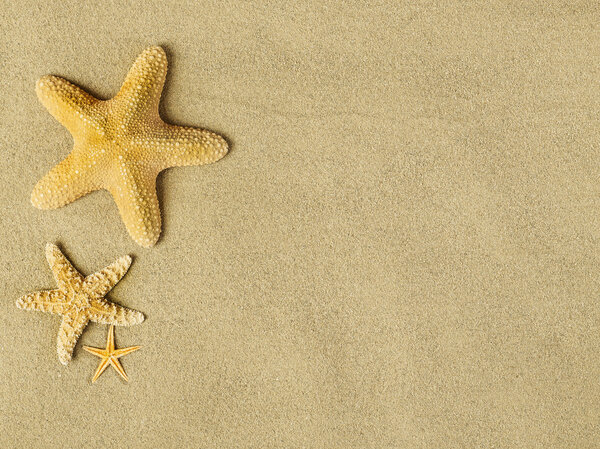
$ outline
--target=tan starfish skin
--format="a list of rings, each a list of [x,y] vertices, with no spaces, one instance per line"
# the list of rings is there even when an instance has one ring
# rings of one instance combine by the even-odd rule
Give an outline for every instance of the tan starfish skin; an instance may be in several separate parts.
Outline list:
[[[167,69],[167,59],[162,47],[152,47],[145,50],[137,59],[130,70],[120,90],[114,98],[105,101],[99,100],[66,80],[55,76],[44,76],[38,81],[36,89],[39,100],[58,121],[66,127],[73,136],[74,144],[72,152],[36,184],[31,196],[32,205],[41,209],[54,209],[65,205],[90,192],[101,189],[107,189],[115,200],[126,228],[133,239],[143,247],[152,247],[161,233],[161,217],[156,191],[156,178],[159,172],[170,167],[208,164],[221,159],[228,151],[228,145],[224,138],[207,130],[171,125],[163,122],[159,115],[158,107]]]
[[[71,360],[73,351],[77,341],[89,321],[105,324],[128,326],[140,323],[144,320],[144,315],[140,312],[123,307],[107,301],[104,297],[119,281],[126,273],[132,261],[130,256],[124,256],[103,269],[84,278],[73,266],[55,244],[47,243],[46,248],[46,257],[55,278],[58,288],[53,290],[37,292],[20,297],[16,302],[18,308],[28,310],[34,310],[62,315],[63,319],[57,337],[57,351],[60,362],[65,365]]]
[[[114,340],[114,326],[111,325],[108,333],[106,349],[95,348],[93,347],[84,346],[83,349],[92,354],[102,358],[102,359],[96,371],[92,380],[93,384],[110,364],[115,369],[125,381],[129,380],[118,358],[138,350],[141,346],[135,346],[119,349],[115,349]]]

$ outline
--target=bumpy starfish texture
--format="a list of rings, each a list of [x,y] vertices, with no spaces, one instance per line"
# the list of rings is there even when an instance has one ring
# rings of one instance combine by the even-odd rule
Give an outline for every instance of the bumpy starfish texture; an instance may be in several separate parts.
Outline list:
[[[106,349],[95,348],[93,347],[84,346],[83,349],[90,353],[99,357],[102,359],[96,371],[92,380],[93,384],[109,365],[112,365],[114,369],[118,372],[125,381],[129,380],[118,358],[138,350],[141,346],[135,346],[119,349],[115,349],[114,338],[114,326],[111,325],[108,333],[107,340]]]
[[[131,263],[131,256],[124,256],[100,271],[84,277],[73,267],[69,261],[55,245],[48,243],[46,247],[46,257],[55,278],[58,288],[53,290],[37,292],[23,296],[16,301],[17,307],[27,310],[33,310],[62,315],[62,319],[57,338],[57,351],[60,362],[65,365],[71,360],[73,351],[79,337],[89,321],[105,324],[128,326],[140,323],[144,320],[144,315],[140,312],[123,307],[107,301],[104,297],[119,281],[126,273]]]
[[[140,246],[151,247],[157,242],[161,229],[161,218],[155,185],[158,172],[170,167],[208,164],[221,159],[228,151],[228,144],[221,136],[206,130],[171,125],[163,122],[159,115],[159,102],[167,70],[167,59],[162,47],[152,47],[145,50],[137,59],[130,70],[120,90],[114,98],[106,101],[99,100],[66,80],[55,76],[44,76],[37,83],[36,92],[41,102],[55,118],[69,130],[73,137],[74,147],[71,153],[38,182],[31,195],[32,204],[41,209],[51,209],[63,206],[92,191],[106,189],[112,194],[129,234]]]

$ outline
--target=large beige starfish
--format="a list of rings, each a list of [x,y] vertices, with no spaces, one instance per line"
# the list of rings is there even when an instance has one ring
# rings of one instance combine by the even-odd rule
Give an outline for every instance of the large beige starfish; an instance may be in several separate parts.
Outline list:
[[[93,384],[110,364],[118,372],[125,381],[129,380],[118,358],[138,350],[141,346],[135,346],[119,349],[115,349],[114,338],[114,326],[111,324],[108,334],[106,348],[104,349],[86,346],[83,347],[84,350],[102,359],[92,379]]]
[[[41,102],[58,121],[66,127],[73,136],[74,147],[71,153],[38,182],[32,193],[31,203],[42,210],[61,207],[94,190],[105,189],[112,194],[129,234],[136,242],[145,247],[154,245],[161,232],[161,219],[155,184],[158,173],[168,167],[208,164],[221,159],[228,151],[228,144],[221,136],[206,130],[171,125],[163,122],[159,115],[158,106],[167,70],[167,59],[162,47],[152,47],[145,50],[134,63],[117,95],[108,101],[101,101],[64,79],[54,76],[44,76],[37,83],[36,92]]]
[[[79,337],[89,321],[105,324],[128,326],[140,323],[144,320],[144,315],[140,312],[123,307],[107,301],[104,297],[119,281],[126,273],[131,263],[131,256],[124,256],[105,268],[84,278],[72,265],[57,247],[49,242],[46,247],[46,257],[54,275],[58,288],[53,290],[37,292],[23,296],[16,301],[16,306],[22,309],[42,311],[62,315],[63,319],[57,337],[57,350],[60,362],[66,365],[71,360],[74,347]]]

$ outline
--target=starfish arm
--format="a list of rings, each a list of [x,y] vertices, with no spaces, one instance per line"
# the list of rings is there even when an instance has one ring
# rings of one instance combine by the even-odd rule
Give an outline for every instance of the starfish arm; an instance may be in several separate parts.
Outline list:
[[[95,131],[102,133],[102,124],[104,121],[104,116],[101,105],[102,101],[94,97],[77,86],[62,78],[56,76],[48,75],[39,79],[36,85],[36,92],[40,101],[53,116],[64,126],[70,131],[72,135]]]
[[[121,88],[117,95],[111,100],[117,109],[125,111],[124,125],[128,126],[136,125],[135,121],[135,117],[141,114],[148,114],[150,113],[158,118],[158,107],[167,71],[167,59],[164,50],[160,47],[155,46],[146,49],[140,54],[129,71]]]
[[[110,364],[109,362],[111,358],[107,357],[106,357],[101,360],[101,361],[92,379],[92,383],[94,383]]]
[[[111,185],[107,187],[116,202],[123,221],[130,236],[139,244],[144,247],[152,247],[158,239],[161,229],[161,218],[158,200],[156,192],[156,176],[158,172],[150,166],[141,166],[127,167],[123,166],[119,177],[115,179]]]
[[[125,381],[128,381],[128,378],[121,364],[117,358],[111,357],[110,359],[110,363],[121,376]]]
[[[114,326],[115,325],[111,324],[108,333],[107,340],[106,351],[111,354],[113,353],[115,348],[114,341]]]
[[[82,282],[83,278],[79,272],[75,269],[67,258],[63,254],[57,246],[49,242],[46,246],[46,257],[58,286],[62,290],[72,290],[73,284],[78,284]]]
[[[115,304],[100,298],[91,300],[91,309],[89,314],[91,321],[102,324],[108,324],[124,326],[128,326],[138,324],[144,321],[144,316],[141,312],[121,306]]]
[[[84,281],[84,288],[93,295],[100,297],[104,297],[123,277],[125,275],[131,264],[132,260],[130,256],[126,255],[99,271],[86,277]]]
[[[202,129],[164,124],[158,127],[146,139],[140,139],[140,145],[149,149],[148,158],[154,161],[160,170],[171,167],[209,164],[218,161],[228,153],[228,145],[225,139],[216,133]]]
[[[65,365],[71,360],[73,351],[78,339],[83,331],[89,320],[85,313],[79,313],[77,314],[70,314],[64,315],[57,337],[57,350],[60,362]]]
[[[63,314],[67,303],[65,295],[62,291],[57,289],[55,290],[37,292],[20,297],[16,302],[17,307],[24,310],[32,310],[52,313],[55,314]]]
[[[31,201],[32,205],[40,209],[53,209],[61,207],[93,191],[98,190],[101,186],[98,180],[97,172],[93,166],[94,162],[86,155],[74,151],[70,154],[61,162],[52,169],[37,183],[32,192],[31,197]]]
[[[108,357],[108,354],[105,349],[96,348],[87,346],[83,346],[83,349],[88,352],[92,354],[102,358],[104,357]]]
[[[131,347],[123,348],[115,350],[112,355],[114,356],[112,357],[118,358],[131,353],[141,348],[141,346],[133,346]]]

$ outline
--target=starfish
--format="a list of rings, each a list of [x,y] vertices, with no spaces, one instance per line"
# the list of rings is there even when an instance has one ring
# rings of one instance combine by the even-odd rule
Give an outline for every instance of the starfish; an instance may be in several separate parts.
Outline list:
[[[111,325],[108,333],[106,349],[95,348],[93,347],[84,346],[83,349],[92,354],[102,358],[102,359],[96,371],[92,380],[93,384],[109,365],[110,363],[126,382],[128,378],[118,358],[138,350],[141,346],[135,346],[119,349],[115,349],[114,340],[114,326]]]
[[[71,360],[73,351],[77,341],[89,321],[105,324],[128,326],[140,323],[144,320],[144,315],[140,312],[123,307],[107,301],[104,297],[119,281],[126,273],[132,261],[131,256],[123,256],[113,263],[101,270],[84,278],[54,244],[48,243],[46,247],[46,257],[58,286],[56,290],[40,291],[20,297],[16,302],[17,307],[21,309],[43,311],[63,316],[57,338],[57,351],[60,362],[65,365]]]
[[[158,108],[167,70],[167,59],[162,47],[152,47],[145,50],[134,63],[117,95],[106,101],[98,99],[66,80],[55,76],[44,76],[37,83],[36,90],[39,100],[58,121],[72,134],[74,145],[72,152],[36,184],[31,196],[32,205],[41,209],[54,209],[65,205],[92,191],[106,189],[112,194],[130,236],[143,247],[152,247],[161,233],[161,217],[156,191],[156,178],[159,172],[170,167],[208,164],[221,159],[228,151],[228,145],[224,138],[207,130],[172,125],[161,121]]]

